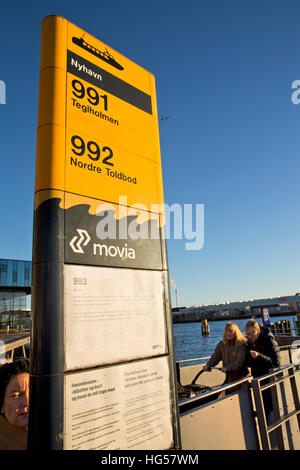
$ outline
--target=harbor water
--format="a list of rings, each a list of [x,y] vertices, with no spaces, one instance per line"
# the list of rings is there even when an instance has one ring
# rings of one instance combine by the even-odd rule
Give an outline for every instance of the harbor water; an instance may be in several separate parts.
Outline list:
[[[210,331],[210,335],[202,335],[201,328],[202,322],[181,323],[177,323],[173,325],[175,355],[176,361],[180,361],[188,359],[207,357],[212,354],[218,342],[222,339],[225,325],[231,319],[225,319],[227,320],[213,321],[209,322]],[[293,327],[296,319],[296,315],[285,316],[271,317],[271,323],[276,323],[283,320],[288,320],[291,322],[291,326]],[[238,325],[243,334],[245,334],[245,326],[249,319],[250,318],[245,319],[231,320]],[[262,323],[261,319],[256,318],[256,321],[260,324]],[[192,363],[186,364],[191,365]]]

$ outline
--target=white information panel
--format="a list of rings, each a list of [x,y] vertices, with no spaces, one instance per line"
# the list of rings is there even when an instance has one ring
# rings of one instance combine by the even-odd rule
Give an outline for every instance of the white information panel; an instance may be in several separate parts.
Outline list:
[[[161,271],[70,265],[65,265],[64,269],[65,279],[65,370],[72,370],[114,363],[127,360],[159,355],[167,353],[166,332],[164,310],[164,300],[163,275]]]
[[[65,385],[64,446],[65,450],[97,450],[101,449],[116,450],[120,449],[125,450],[133,449],[138,450],[170,449],[173,444],[173,435],[170,400],[169,368],[167,356],[146,360],[65,375]]]

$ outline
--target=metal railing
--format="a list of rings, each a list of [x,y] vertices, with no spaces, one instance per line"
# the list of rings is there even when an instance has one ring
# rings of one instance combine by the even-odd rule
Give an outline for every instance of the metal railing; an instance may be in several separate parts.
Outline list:
[[[186,398],[186,399],[179,401],[178,405],[180,413],[183,413],[192,410],[196,406],[200,406],[205,403],[215,399],[219,398],[221,394],[224,395],[229,391],[234,388],[243,384],[249,385],[252,378],[253,377],[249,376],[248,377],[228,384],[219,386],[212,389],[208,391],[195,396],[195,397]]]
[[[288,450],[300,449],[300,412],[299,395],[297,383],[300,384],[300,365],[295,365],[291,364],[286,366],[281,367],[277,370],[267,375],[252,380],[251,386],[252,386],[258,424],[259,438],[260,436],[262,450],[269,450],[273,449]],[[271,396],[271,410],[268,404],[268,400]],[[265,394],[269,392],[269,397]]]
[[[13,336],[13,335],[0,336],[0,345],[1,359],[7,362],[12,362],[17,357],[27,357],[28,355],[26,352],[26,346],[30,341],[30,333],[25,333],[17,335]],[[5,339],[5,341],[2,340]]]
[[[197,409],[199,413],[202,405],[210,406],[212,402],[231,393],[236,391],[236,387],[247,388],[250,392],[250,400],[253,415],[257,423],[257,435],[261,450],[282,449],[300,449],[300,406],[299,402],[300,384],[300,364],[288,364],[274,370],[267,375],[256,378],[249,376],[226,385],[218,386],[198,395],[179,401],[179,409],[181,416]],[[180,364],[184,363],[186,364],[198,361],[207,361],[207,357],[182,360],[176,363],[177,369],[177,374],[180,384]],[[296,349],[290,345],[281,347],[280,350],[289,350],[289,357],[291,360],[291,351]],[[267,394],[272,401],[265,400]]]
[[[189,359],[185,359],[177,361],[176,362],[176,366],[177,368],[181,368],[181,364],[186,364],[195,362],[199,363],[199,365],[206,363],[208,359],[210,359],[211,356],[204,356],[206,357],[193,358]],[[291,343],[290,345],[284,345],[279,347],[280,351],[284,351],[288,350],[289,352],[290,363],[291,361],[291,351],[295,350],[295,345],[294,347]],[[298,347],[300,346],[296,346],[296,348]]]

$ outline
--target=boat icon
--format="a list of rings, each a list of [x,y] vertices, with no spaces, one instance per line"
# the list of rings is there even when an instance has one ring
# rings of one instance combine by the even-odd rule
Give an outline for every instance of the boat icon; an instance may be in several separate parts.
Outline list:
[[[72,38],[72,42],[87,51],[116,68],[120,70],[124,70],[124,69],[114,58],[109,52],[106,48],[105,52],[104,52],[97,49],[93,46],[89,44],[82,38],[78,38],[73,36]]]

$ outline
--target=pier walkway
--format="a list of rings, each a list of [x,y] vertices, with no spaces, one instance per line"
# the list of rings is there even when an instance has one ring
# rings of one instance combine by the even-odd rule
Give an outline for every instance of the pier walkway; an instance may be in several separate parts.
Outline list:
[[[12,362],[16,356],[26,357],[26,350],[25,345],[30,342],[30,331],[26,331],[21,333],[0,333],[0,358],[5,358],[6,362]]]

